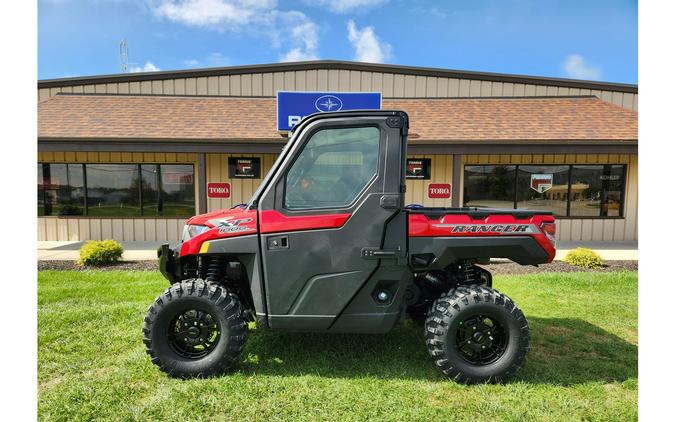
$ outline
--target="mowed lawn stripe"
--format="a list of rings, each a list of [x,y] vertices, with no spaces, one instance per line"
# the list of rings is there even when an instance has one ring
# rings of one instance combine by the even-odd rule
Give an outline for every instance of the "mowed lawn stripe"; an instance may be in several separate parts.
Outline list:
[[[211,379],[182,381],[169,378],[150,363],[142,345],[140,327],[149,303],[168,285],[157,272],[44,271],[38,274],[38,314],[39,416],[41,420],[354,420],[531,420],[635,420],[637,416],[637,272],[598,273],[571,273],[495,276],[495,287],[512,297],[527,316],[533,333],[529,360],[512,381],[503,385],[462,386],[445,379],[433,364],[425,349],[422,329],[409,322],[384,335],[293,334],[252,329],[241,363],[231,375]]]

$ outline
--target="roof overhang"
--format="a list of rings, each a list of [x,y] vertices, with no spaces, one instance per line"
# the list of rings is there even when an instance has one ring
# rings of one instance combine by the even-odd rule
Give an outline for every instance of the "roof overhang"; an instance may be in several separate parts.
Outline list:
[[[285,143],[277,141],[260,141],[206,140],[198,141],[190,140],[96,139],[70,139],[38,138],[38,151],[55,152],[149,152],[228,153],[280,153]],[[550,142],[511,142],[507,144],[498,141],[478,143],[474,142],[451,142],[419,143],[411,140],[408,144],[408,153],[413,154],[638,154],[638,145],[636,141],[618,142],[614,141],[594,142]]]

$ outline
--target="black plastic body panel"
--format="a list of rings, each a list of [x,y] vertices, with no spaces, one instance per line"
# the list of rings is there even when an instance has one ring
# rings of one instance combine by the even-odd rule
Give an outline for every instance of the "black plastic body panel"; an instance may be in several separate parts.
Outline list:
[[[208,254],[223,254],[235,257],[240,261],[246,270],[246,274],[249,285],[257,319],[261,325],[267,326],[267,308],[264,300],[265,294],[261,274],[261,269],[259,245],[259,236],[256,234],[209,241]]]
[[[159,269],[161,274],[172,284],[180,280],[180,267],[176,252],[170,248],[168,242],[160,246],[157,251],[159,262]]]
[[[413,237],[409,239],[409,252],[411,256],[419,254],[433,254],[436,258],[426,269],[430,270],[443,269],[448,265],[459,260],[470,259],[506,258],[522,265],[536,265],[546,263],[548,259],[547,253],[537,242],[534,238],[527,236],[491,236],[459,237]]]

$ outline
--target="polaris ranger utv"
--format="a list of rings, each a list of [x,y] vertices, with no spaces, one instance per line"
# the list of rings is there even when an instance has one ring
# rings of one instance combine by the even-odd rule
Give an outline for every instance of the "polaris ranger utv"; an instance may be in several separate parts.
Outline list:
[[[171,284],[150,306],[143,328],[143,339],[153,363],[172,376],[187,378],[221,374],[231,368],[242,352],[248,333],[248,323],[254,320],[259,328],[332,333],[386,333],[407,316],[423,324],[427,349],[441,371],[459,383],[498,382],[513,374],[524,361],[530,339],[528,323],[520,309],[505,295],[491,288],[492,276],[478,265],[492,258],[507,258],[525,266],[550,262],[554,256],[555,219],[548,212],[490,209],[405,207],[405,168],[408,116],[402,111],[356,111],[316,114],[299,122],[283,151],[248,203],[229,209],[192,217],[184,228],[182,243],[175,251],[164,245],[158,250],[160,270]]]

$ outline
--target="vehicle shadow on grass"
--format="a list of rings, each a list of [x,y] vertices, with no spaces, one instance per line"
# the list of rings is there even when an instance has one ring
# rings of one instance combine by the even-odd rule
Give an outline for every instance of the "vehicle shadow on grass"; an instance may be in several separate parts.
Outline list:
[[[312,375],[341,378],[421,379],[432,381],[445,381],[444,376],[436,369],[425,348],[423,327],[407,322],[390,333],[380,335],[283,333],[259,329],[251,331],[238,371],[245,376],[259,374],[289,376]],[[638,347],[619,337],[581,319],[567,318],[536,318],[529,318],[532,334],[531,348],[526,364],[517,373],[513,380],[536,384],[571,385],[589,382],[620,382],[637,377]]]

